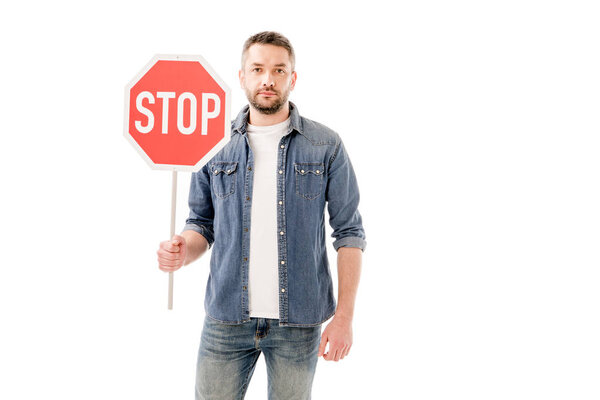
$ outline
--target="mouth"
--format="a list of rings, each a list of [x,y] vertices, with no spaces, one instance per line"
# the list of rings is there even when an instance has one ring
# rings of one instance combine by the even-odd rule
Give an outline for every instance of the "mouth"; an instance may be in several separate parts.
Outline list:
[[[257,94],[262,95],[268,97],[275,96],[276,94],[275,92],[269,91],[262,91]]]

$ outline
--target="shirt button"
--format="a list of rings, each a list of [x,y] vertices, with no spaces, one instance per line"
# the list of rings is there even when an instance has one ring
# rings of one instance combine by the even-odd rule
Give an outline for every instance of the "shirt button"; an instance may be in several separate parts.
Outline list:
[[[281,289],[282,294],[284,291],[285,293],[285,289]]]
[[[281,263],[283,266],[285,263],[285,261],[282,260]]]
[[[249,258],[245,257],[244,256],[243,261],[247,261],[248,259]]]
[[[316,170],[316,174],[319,174],[319,170]]]
[[[280,235],[284,235],[284,232],[282,231],[281,230]]]
[[[281,205],[284,203],[281,201],[278,202],[280,206]]]
[[[243,290],[247,290],[247,287],[245,286],[243,286]]]
[[[301,170],[302,175],[304,172],[304,170]]]
[[[285,146],[283,145],[279,146],[283,149]]]
[[[250,171],[253,169],[249,166],[248,169]]]
[[[246,196],[246,200],[249,201],[250,199],[249,195],[247,198]]]
[[[248,228],[244,228],[244,232],[248,232]]]

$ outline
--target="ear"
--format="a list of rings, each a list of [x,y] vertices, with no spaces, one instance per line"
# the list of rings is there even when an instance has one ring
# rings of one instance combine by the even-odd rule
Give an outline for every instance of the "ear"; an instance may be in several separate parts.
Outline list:
[[[245,78],[244,73],[242,69],[240,69],[238,73],[239,80],[240,84],[240,86],[243,90],[244,86],[244,80]]]
[[[293,71],[291,75],[291,90],[293,90],[295,86],[297,77],[297,75],[296,71]]]

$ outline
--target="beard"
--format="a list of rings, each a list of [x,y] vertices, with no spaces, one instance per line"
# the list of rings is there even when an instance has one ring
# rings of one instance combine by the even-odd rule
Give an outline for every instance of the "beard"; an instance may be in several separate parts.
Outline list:
[[[273,98],[263,99],[266,104],[261,104],[259,101],[259,92],[266,89],[262,88],[252,93],[249,89],[245,89],[246,96],[251,106],[261,113],[269,115],[277,113],[286,103],[288,100],[289,94],[289,90],[283,93],[279,92],[274,89],[267,89],[277,94]]]

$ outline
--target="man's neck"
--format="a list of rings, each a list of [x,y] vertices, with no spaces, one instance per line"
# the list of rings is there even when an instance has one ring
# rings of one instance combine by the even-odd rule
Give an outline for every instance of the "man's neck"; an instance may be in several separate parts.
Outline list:
[[[252,125],[259,126],[265,126],[274,125],[282,122],[288,119],[290,113],[289,110],[289,102],[285,102],[287,103],[278,111],[274,114],[264,114],[255,109],[250,104],[250,113],[248,122]]]

